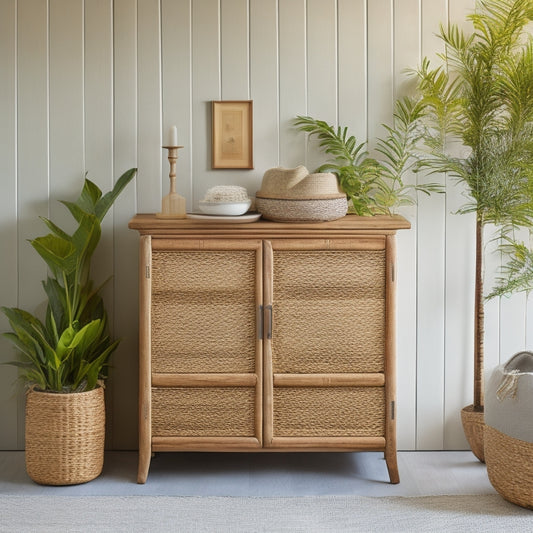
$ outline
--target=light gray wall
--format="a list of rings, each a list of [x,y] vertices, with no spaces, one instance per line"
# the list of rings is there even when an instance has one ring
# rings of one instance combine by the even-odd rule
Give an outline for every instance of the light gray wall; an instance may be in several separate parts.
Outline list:
[[[137,447],[137,235],[127,229],[127,221],[137,212],[156,212],[168,187],[168,164],[161,146],[170,125],[177,124],[179,143],[185,146],[178,161],[178,191],[187,198],[189,208],[194,208],[208,187],[218,184],[245,185],[252,195],[259,187],[263,172],[274,165],[317,167],[323,156],[290,125],[296,114],[306,114],[349,127],[359,140],[369,139],[371,149],[376,135],[383,134],[380,123],[390,123],[394,98],[407,92],[405,68],[416,66],[423,54],[433,57],[441,45],[435,36],[439,23],[449,19],[462,22],[475,0],[4,0],[0,4],[0,237],[1,253],[0,304],[36,310],[44,300],[40,281],[46,275],[45,267],[25,240],[46,232],[38,216],[50,216],[62,225],[70,218],[57,200],[75,197],[85,171],[106,191],[124,170],[137,165],[139,175],[121,196],[105,222],[94,275],[98,281],[115,274],[106,296],[116,336],[124,339],[115,357],[107,393],[110,421],[109,446],[120,450]],[[401,211],[412,222],[412,230],[399,233],[398,342],[398,442],[400,449],[452,449],[465,447],[458,410],[471,401],[474,229],[473,218],[452,214],[463,202],[461,189],[449,184],[446,195],[422,199],[417,207]],[[254,102],[254,171],[210,170],[210,100],[251,98]],[[522,295],[490,303],[487,308],[487,368],[531,343],[533,332],[533,304]],[[17,373],[10,367],[0,367],[0,449],[23,448],[24,395],[13,383]],[[12,351],[2,339],[0,343],[1,360],[11,359]],[[498,257],[489,258],[488,277],[493,277]],[[7,330],[6,320],[0,316],[0,330]]]

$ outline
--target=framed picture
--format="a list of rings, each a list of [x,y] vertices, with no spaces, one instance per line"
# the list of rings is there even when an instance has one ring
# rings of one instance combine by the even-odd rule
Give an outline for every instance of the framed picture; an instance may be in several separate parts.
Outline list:
[[[212,101],[212,169],[253,169],[253,131],[252,100],[245,101]]]

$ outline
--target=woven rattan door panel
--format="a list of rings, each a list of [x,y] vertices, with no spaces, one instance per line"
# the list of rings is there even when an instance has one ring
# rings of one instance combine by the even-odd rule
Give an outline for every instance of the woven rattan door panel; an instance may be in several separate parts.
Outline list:
[[[319,373],[384,372],[385,338],[385,250],[325,250],[274,250],[273,261],[273,318],[275,331],[272,340],[273,373]]]
[[[255,389],[250,387],[183,387],[161,388],[152,388],[152,432],[154,437],[255,437]]]
[[[274,388],[273,407],[274,418],[273,423],[273,437],[383,437],[385,432],[384,387],[278,387]]]
[[[153,250],[152,255],[152,372],[254,372],[256,355],[256,312],[257,250],[213,250],[205,249],[201,251],[185,250]]]

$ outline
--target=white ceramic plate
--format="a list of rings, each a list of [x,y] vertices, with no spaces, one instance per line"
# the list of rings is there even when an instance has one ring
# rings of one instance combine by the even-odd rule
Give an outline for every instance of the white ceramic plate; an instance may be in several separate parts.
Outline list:
[[[247,223],[257,221],[261,217],[261,213],[247,213],[243,215],[235,216],[215,215],[211,215],[196,213],[187,213],[187,218],[200,221],[206,221],[224,223]]]

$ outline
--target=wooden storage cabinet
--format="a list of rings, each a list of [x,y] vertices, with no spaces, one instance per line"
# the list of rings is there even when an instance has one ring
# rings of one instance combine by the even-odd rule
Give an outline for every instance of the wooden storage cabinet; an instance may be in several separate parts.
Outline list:
[[[263,221],[246,224],[216,224],[185,220],[159,219],[152,215],[136,215],[129,225],[140,232],[140,398],[139,483],[146,480],[152,451],[197,450],[228,451],[334,451],[383,450],[392,483],[399,482],[396,460],[395,417],[394,293],[394,232],[410,225],[401,217],[352,217],[321,224],[285,224]]]

